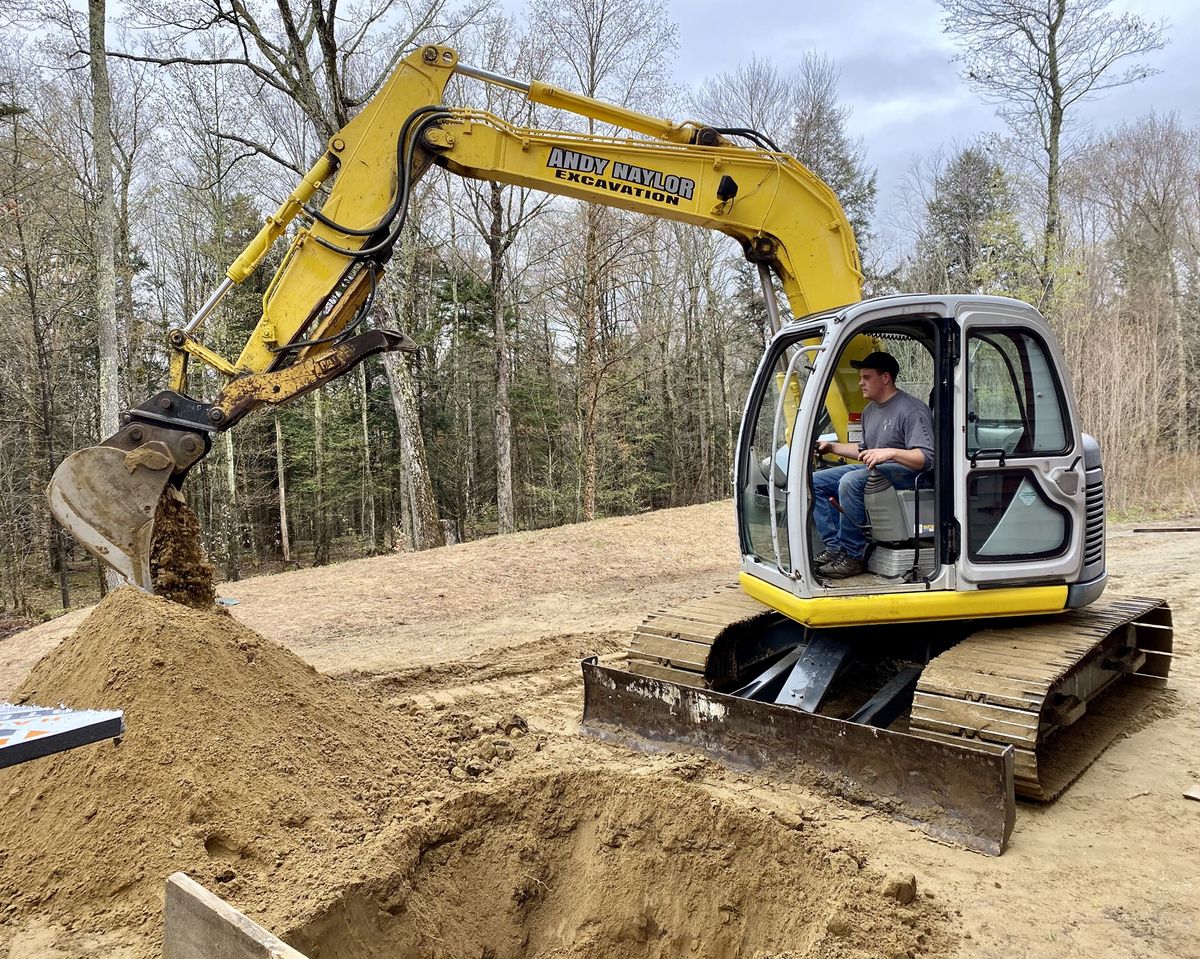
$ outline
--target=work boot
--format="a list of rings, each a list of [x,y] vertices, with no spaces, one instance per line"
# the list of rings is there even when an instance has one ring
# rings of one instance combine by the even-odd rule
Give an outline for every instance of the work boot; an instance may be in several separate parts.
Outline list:
[[[819,568],[820,575],[830,579],[843,579],[858,575],[863,572],[863,563],[861,558],[856,558],[843,553],[829,563]]]
[[[825,550],[813,558],[814,567],[819,568],[830,563],[840,555],[840,551],[832,548],[826,548]]]

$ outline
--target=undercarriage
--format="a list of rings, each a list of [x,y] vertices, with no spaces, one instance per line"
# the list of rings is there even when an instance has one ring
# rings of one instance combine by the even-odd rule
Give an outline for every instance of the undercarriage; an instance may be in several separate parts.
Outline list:
[[[585,730],[650,750],[693,746],[731,764],[770,769],[773,776],[805,780],[913,823],[933,835],[993,855],[1003,851],[1015,817],[1015,797],[1044,802],[1059,796],[1134,719],[1148,701],[1146,689],[1164,685],[1171,664],[1172,635],[1171,611],[1162,599],[1115,598],[1051,616],[823,629],[808,628],[757,602],[735,585],[647,617],[634,633],[622,669],[585,663]]]

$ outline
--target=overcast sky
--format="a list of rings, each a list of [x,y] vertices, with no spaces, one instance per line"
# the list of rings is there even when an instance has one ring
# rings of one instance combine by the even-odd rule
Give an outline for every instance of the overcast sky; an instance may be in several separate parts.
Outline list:
[[[865,140],[869,162],[879,170],[879,213],[888,210],[896,201],[900,181],[913,154],[931,152],[939,146],[970,140],[978,133],[1005,129],[993,110],[959,76],[959,66],[950,62],[956,51],[953,40],[941,30],[941,9],[934,0],[844,0],[828,4],[795,0],[671,0],[669,14],[679,26],[679,48],[675,71],[678,81],[692,86],[706,77],[735,68],[757,54],[789,70],[807,49],[829,54],[841,69],[841,96],[852,109],[850,133]],[[1169,46],[1144,61],[1162,72],[1083,106],[1080,117],[1100,128],[1153,111],[1178,113],[1185,124],[1200,125],[1200,3],[1195,0],[1115,0],[1112,11],[1134,10],[1145,18],[1168,21]]]

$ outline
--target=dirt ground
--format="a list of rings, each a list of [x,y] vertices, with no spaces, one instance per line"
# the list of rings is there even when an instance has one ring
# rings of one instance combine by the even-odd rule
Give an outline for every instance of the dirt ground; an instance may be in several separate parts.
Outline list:
[[[129,731],[119,748],[106,743],[0,772],[0,954],[15,959],[152,955],[160,934],[158,912],[164,875],[181,868],[314,957],[761,956],[1200,957],[1200,804],[1181,795],[1200,779],[1200,534],[1109,529],[1111,591],[1168,597],[1174,609],[1176,654],[1168,692],[1051,807],[1020,806],[1009,851],[994,859],[934,843],[908,826],[795,786],[780,786],[685,754],[646,757],[578,736],[581,655],[615,655],[646,611],[699,595],[733,578],[737,550],[730,503],[717,503],[223,584],[233,617],[194,612],[134,594],[0,640],[0,696],[55,695],[75,705],[126,707]]]

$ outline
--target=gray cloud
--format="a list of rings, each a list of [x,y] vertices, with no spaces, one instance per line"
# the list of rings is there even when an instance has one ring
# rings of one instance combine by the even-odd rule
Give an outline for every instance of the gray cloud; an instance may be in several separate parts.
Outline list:
[[[742,0],[734,5],[716,0],[676,1],[669,12],[680,25],[680,48],[674,73],[681,83],[694,84],[757,56],[770,58],[786,70],[796,65],[806,50],[829,54],[837,63],[842,75],[841,92],[851,110],[850,134],[864,138],[868,160],[879,168],[879,210],[883,217],[898,204],[899,184],[914,154],[926,154],[967,142],[981,134],[1005,129],[995,112],[959,75],[953,40],[941,31],[941,9],[934,0],[856,0],[835,4]],[[1155,111],[1178,112],[1186,123],[1200,123],[1200,73],[1193,62],[1200,47],[1200,5],[1193,0],[1139,0],[1135,11],[1146,18],[1168,20],[1169,47],[1146,60],[1162,73],[1138,84],[1112,91],[1098,100],[1081,105],[1075,117],[1080,128],[1102,128]],[[1134,3],[1116,0],[1113,10],[1133,9]]]

